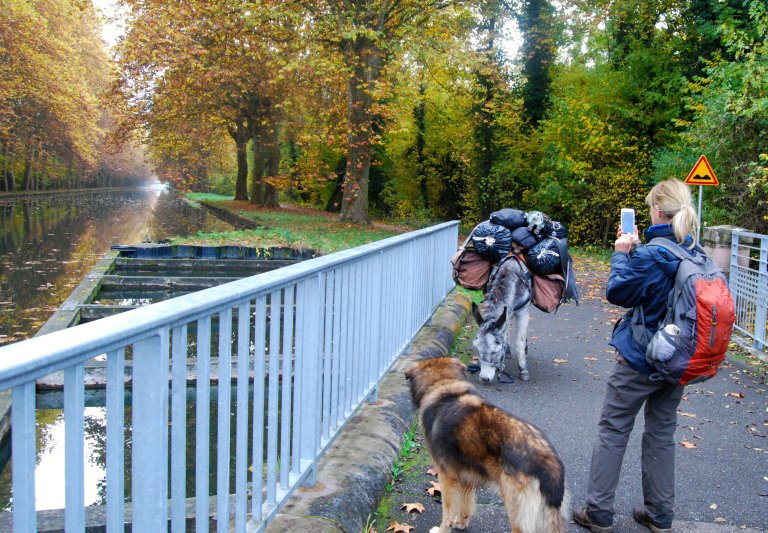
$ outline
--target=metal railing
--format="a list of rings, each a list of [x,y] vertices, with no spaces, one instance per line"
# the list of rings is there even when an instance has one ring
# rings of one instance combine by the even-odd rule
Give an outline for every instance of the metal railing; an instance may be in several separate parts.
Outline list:
[[[52,372],[64,372],[65,468],[65,530],[84,531],[84,377],[88,360],[106,353],[106,523],[108,531],[123,531],[126,514],[124,466],[130,461],[130,494],[133,531],[161,531],[169,521],[172,531],[186,531],[186,462],[194,460],[195,524],[197,533],[209,530],[209,516],[217,516],[217,531],[263,530],[299,484],[314,485],[315,463],[356,409],[376,392],[377,383],[452,288],[449,259],[457,248],[458,222],[449,222],[301,263],[0,348],[0,390],[12,388],[13,519],[15,533],[36,530],[35,489],[35,380]],[[196,374],[194,436],[188,452],[186,421],[188,364]],[[131,387],[130,450],[125,452],[126,387]],[[218,382],[218,390],[212,394],[211,383]],[[217,422],[211,425],[213,403]],[[209,503],[209,494],[215,494],[215,503]],[[230,408],[236,412],[230,424]]]
[[[766,324],[768,320],[768,236],[734,229],[732,236],[729,284],[733,294],[736,310],[736,320],[735,329],[742,334],[749,337],[753,340],[753,347],[758,350],[766,351]]]

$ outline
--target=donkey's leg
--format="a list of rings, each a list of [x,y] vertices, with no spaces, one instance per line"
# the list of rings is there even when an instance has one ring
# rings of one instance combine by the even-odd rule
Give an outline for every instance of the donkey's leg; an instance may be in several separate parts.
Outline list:
[[[527,333],[529,318],[529,306],[527,306],[515,313],[516,328],[514,342],[515,352],[517,356],[520,373],[520,379],[523,381],[529,381],[529,374],[527,368]]]

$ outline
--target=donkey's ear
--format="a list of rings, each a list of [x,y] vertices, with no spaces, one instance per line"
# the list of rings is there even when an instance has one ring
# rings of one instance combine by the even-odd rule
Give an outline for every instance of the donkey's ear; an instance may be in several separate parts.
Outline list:
[[[475,302],[472,302],[472,314],[476,321],[478,325],[481,325],[484,321],[483,317],[481,315],[478,307]]]
[[[505,306],[500,316],[496,321],[494,324],[493,329],[498,329],[502,327],[505,323],[506,322],[507,310],[506,306]]]

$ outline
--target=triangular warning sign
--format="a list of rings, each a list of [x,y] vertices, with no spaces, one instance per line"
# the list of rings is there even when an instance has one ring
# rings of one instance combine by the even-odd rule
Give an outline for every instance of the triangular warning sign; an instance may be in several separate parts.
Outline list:
[[[684,183],[691,185],[700,185],[719,186],[719,182],[714,173],[705,156],[703,154],[698,160],[686,179]]]

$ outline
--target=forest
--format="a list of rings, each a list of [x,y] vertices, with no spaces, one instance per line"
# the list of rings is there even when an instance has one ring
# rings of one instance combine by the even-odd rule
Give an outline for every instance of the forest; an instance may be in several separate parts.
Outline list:
[[[720,184],[704,190],[703,219],[707,225],[731,224],[768,234],[768,7],[765,0],[227,0],[119,0],[118,13],[126,32],[111,46],[100,35],[106,17],[88,0],[0,0],[0,192],[128,185],[158,178],[181,190],[218,193],[269,208],[286,201],[338,212],[341,220],[363,225],[378,217],[407,221],[461,220],[471,226],[501,207],[543,211],[568,226],[573,243],[604,245],[612,241],[620,207],[634,207],[645,221],[643,198],[654,182],[671,177],[684,179],[702,153],[707,156]]]

